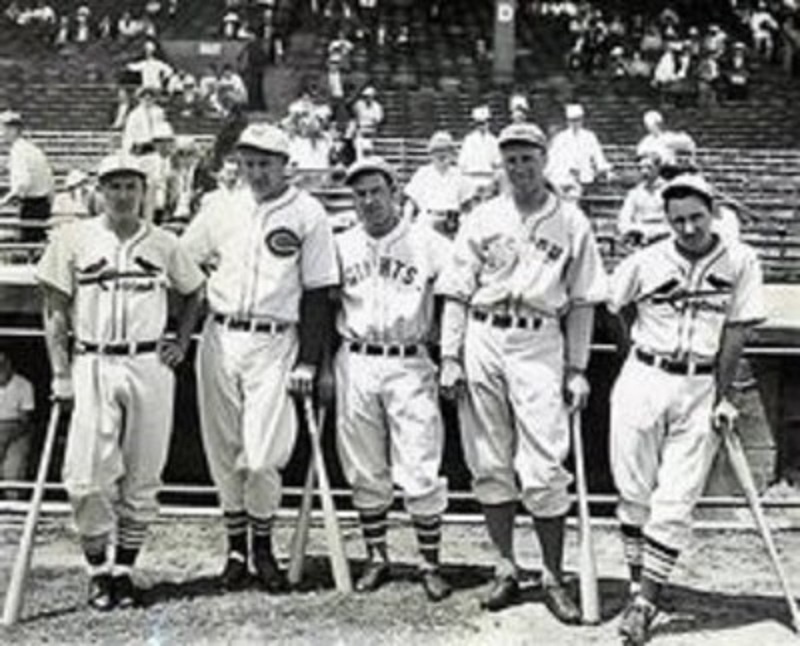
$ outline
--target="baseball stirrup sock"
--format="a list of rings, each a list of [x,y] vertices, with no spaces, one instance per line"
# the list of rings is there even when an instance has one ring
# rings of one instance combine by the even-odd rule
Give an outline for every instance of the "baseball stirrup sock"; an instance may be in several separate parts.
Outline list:
[[[132,566],[134,563],[147,535],[147,524],[139,521],[124,517],[121,517],[118,522],[115,564],[123,566]]]
[[[271,551],[271,537],[272,533],[273,517],[257,517],[250,515],[249,520],[254,550],[264,548]]]
[[[108,537],[107,533],[97,536],[81,536],[81,546],[90,570],[99,570],[104,568],[106,564],[107,555]]]
[[[666,546],[646,536],[645,535],[644,556],[643,563],[644,577],[656,583],[661,584],[665,583],[669,577],[679,555],[679,550]]]
[[[359,516],[363,535],[367,548],[368,554],[371,557],[376,552],[385,558],[388,552],[387,548],[388,510],[376,511],[363,511],[359,512]]]
[[[442,531],[441,533],[442,520],[440,515],[432,516],[414,516],[412,520],[416,534],[420,552],[426,564],[433,565],[438,565]]]
[[[243,511],[225,511],[223,514],[223,520],[226,532],[229,553],[237,553],[246,558],[248,552],[247,537],[247,514]]]

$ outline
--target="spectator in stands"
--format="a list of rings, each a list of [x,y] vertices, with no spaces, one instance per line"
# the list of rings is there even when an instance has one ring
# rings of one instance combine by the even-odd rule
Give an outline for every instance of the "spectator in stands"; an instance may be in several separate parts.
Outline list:
[[[632,52],[632,56],[627,66],[627,73],[629,78],[646,80],[650,79],[653,69],[651,64],[643,58],[642,51],[637,49]]]
[[[765,2],[761,1],[750,17],[749,24],[751,31],[754,49],[764,60],[771,61],[775,48],[775,37],[780,31],[780,27],[774,16],[770,13]]]
[[[77,219],[89,217],[92,212],[92,189],[90,176],[82,170],[72,169],[68,174],[61,189],[56,193],[52,207],[51,228]]]
[[[725,50],[728,37],[726,33],[722,30],[720,26],[716,24],[711,24],[708,29],[704,42],[704,48],[705,52],[715,55],[720,58],[725,54]]]
[[[698,102],[700,106],[706,108],[716,106],[718,102],[717,98],[717,94],[721,79],[721,75],[717,55],[707,51],[702,57],[697,67],[696,71],[698,98]]]
[[[126,40],[132,40],[138,37],[144,33],[146,29],[146,24],[140,19],[134,17],[131,12],[126,10],[121,15],[117,23],[117,32],[121,39]]]
[[[68,44],[70,37],[70,20],[68,15],[62,15],[59,19],[58,28],[54,43],[57,47],[61,48]]]
[[[211,105],[212,97],[216,94],[217,86],[219,79],[219,73],[217,67],[213,64],[209,64],[199,81],[199,100],[210,106]]]
[[[643,116],[643,121],[647,134],[639,142],[636,149],[637,157],[641,158],[647,155],[653,155],[657,156],[660,162],[664,161],[668,154],[667,140],[668,136],[663,127],[663,117],[661,113],[655,110],[647,110]]]
[[[609,57],[609,73],[612,79],[623,79],[628,77],[628,64],[625,58],[625,53],[624,49],[621,45],[617,45],[610,50]]]
[[[74,40],[76,43],[83,44],[89,42],[91,35],[91,23],[90,25],[91,10],[88,5],[80,5],[76,11],[75,18]]]
[[[350,115],[345,99],[346,97],[346,83],[341,64],[341,56],[338,54],[330,54],[327,60],[327,89],[328,95],[336,122],[341,126],[349,121]]]
[[[232,40],[237,38],[239,27],[241,23],[239,15],[236,11],[230,10],[223,15],[222,22],[222,35],[227,39]]]
[[[156,102],[156,90],[148,86],[142,86],[137,92],[139,99],[138,105],[130,112],[126,118],[122,139],[122,147],[124,151],[137,155],[152,154],[155,150],[154,143],[154,133],[159,124],[167,122],[166,113]]]
[[[177,223],[184,225],[190,221],[197,210],[202,192],[202,185],[200,174],[201,155],[194,137],[183,135],[177,137],[172,162],[174,185],[174,206],[171,216],[172,227]]]
[[[247,104],[248,100],[247,90],[243,80],[230,64],[226,64],[223,68],[222,73],[216,85],[216,91],[211,100],[211,104],[218,114],[226,117],[234,111],[239,111]]]
[[[328,56],[337,55],[341,61],[341,66],[344,71],[348,71],[350,68],[350,56],[354,48],[354,45],[350,39],[348,39],[344,30],[340,29],[337,33],[336,37],[328,44]]]
[[[212,210],[219,209],[221,205],[229,203],[229,198],[241,187],[239,168],[237,158],[235,154],[229,154],[222,159],[221,165],[216,174],[216,188],[202,195],[200,199],[199,210]]]
[[[28,461],[33,436],[32,419],[35,408],[33,387],[29,380],[17,373],[9,356],[4,350],[0,350],[0,480],[11,481],[19,481],[27,479]],[[8,491],[6,498],[14,499],[19,497]]]
[[[353,110],[356,128],[355,142],[357,157],[363,156],[366,147],[372,144],[377,135],[380,128],[384,121],[384,111],[382,106],[376,98],[377,93],[374,87],[368,86],[362,90],[360,98],[354,103]]]
[[[242,72],[242,76],[245,86],[248,99],[248,107],[252,110],[262,111],[268,109],[264,89],[264,76],[266,68],[272,62],[273,58],[268,48],[270,44],[263,40],[253,38],[242,49],[237,58],[238,67]]]
[[[174,130],[168,122],[162,121],[154,127],[152,137],[153,154],[145,155],[141,164],[147,174],[146,198],[145,202],[146,218],[160,224],[170,219],[174,209],[176,197],[174,168],[172,159],[175,148],[175,137]]]
[[[655,23],[649,23],[646,28],[640,43],[639,48],[645,58],[652,60],[659,56],[664,49],[665,45],[660,29]]]
[[[157,46],[155,42],[149,40],[144,43],[144,57],[127,65],[128,69],[141,75],[141,87],[155,88],[158,92],[162,91],[166,88],[169,81],[175,72],[171,66],[157,56]]]
[[[640,246],[649,244],[655,240],[669,234],[670,228],[666,218],[661,191],[666,181],[660,176],[660,157],[655,153],[646,153],[638,157],[638,167],[641,180],[627,193],[618,217],[618,230],[625,245]]]
[[[566,105],[565,112],[567,127],[554,136],[549,146],[546,173],[547,177],[558,187],[571,189],[589,186],[599,179],[610,179],[612,169],[594,132],[584,127],[584,108],[578,104]]]
[[[113,38],[115,34],[115,28],[110,15],[106,12],[98,22],[97,27],[97,33],[100,39],[105,40],[109,40]]]
[[[704,44],[699,29],[695,26],[691,26],[688,31],[685,45],[692,59],[698,60],[704,55]]]
[[[512,123],[520,123],[527,122],[529,119],[530,107],[527,98],[521,94],[515,94],[510,97],[509,104],[509,111]]]
[[[480,199],[488,198],[497,188],[499,173],[502,163],[497,139],[490,130],[489,125],[491,114],[488,105],[474,107],[471,114],[474,127],[464,138],[459,152],[457,165],[469,184],[472,193],[478,195]]]
[[[430,139],[426,147],[431,161],[417,169],[404,189],[404,193],[407,199],[404,208],[405,215],[410,219],[415,218],[450,238],[454,238],[457,232],[463,206],[471,196],[471,188],[455,164],[455,143],[449,132],[437,131]]]
[[[723,74],[723,83],[725,90],[725,98],[732,101],[746,100],[749,95],[750,74],[746,57],[746,48],[743,42],[737,42],[734,46],[730,60]]]
[[[298,123],[296,132],[293,133],[290,139],[290,165],[293,169],[306,174],[311,178],[310,182],[304,183],[305,187],[322,183],[325,179],[330,168],[332,145],[331,137],[324,129],[322,121],[312,112],[301,117]]]
[[[681,95],[687,94],[691,59],[682,42],[678,41],[672,41],[660,59],[654,70],[652,84],[661,94],[662,100],[672,100],[676,103],[680,103]]]
[[[23,135],[23,121],[21,115],[14,111],[5,111],[0,116],[0,123],[3,127],[3,137],[9,146],[8,161],[10,189],[0,201],[0,209],[12,204],[19,204],[19,216],[23,223],[35,223],[43,225],[48,221],[51,215],[51,203],[55,188],[52,170],[43,150]],[[36,242],[45,239],[45,228],[24,227],[21,238],[23,242]]]

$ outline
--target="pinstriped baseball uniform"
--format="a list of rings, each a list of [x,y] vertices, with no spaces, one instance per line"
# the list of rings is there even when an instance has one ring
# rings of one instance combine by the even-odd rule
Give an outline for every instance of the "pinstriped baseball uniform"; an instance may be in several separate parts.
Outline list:
[[[208,301],[212,312],[205,324],[197,362],[200,390],[200,412],[207,457],[225,511],[246,511],[256,517],[269,518],[278,507],[281,493],[279,472],[289,460],[296,436],[295,410],[287,389],[289,374],[295,364],[298,351],[297,326],[302,290],[335,285],[338,279],[333,236],[322,204],[305,192],[290,187],[276,198],[257,205],[248,189],[242,189],[227,200],[215,201],[214,208],[201,211],[186,231],[181,242],[198,263],[216,265],[208,280]],[[272,329],[260,331],[251,326],[272,324]],[[232,325],[230,320],[242,321],[244,326]]]
[[[576,206],[562,201],[552,192],[540,210],[526,216],[519,212],[511,195],[500,195],[476,209],[458,235],[453,260],[441,278],[441,293],[468,304],[470,309],[463,350],[468,395],[460,403],[462,443],[473,478],[473,488],[481,503],[491,505],[514,501],[518,496],[517,476],[521,484],[524,503],[535,516],[561,516],[568,508],[567,487],[571,478],[562,465],[569,448],[568,417],[563,395],[564,345],[559,319],[572,307],[599,303],[606,298],[607,283],[601,260],[588,220]],[[511,324],[499,327],[492,323],[499,314]]]
[[[615,312],[630,304],[637,308],[631,335],[635,347],[624,365],[612,393],[611,446],[611,468],[622,499],[617,512],[623,524],[643,527],[645,535],[670,549],[679,550],[686,544],[693,506],[701,494],[719,442],[710,422],[715,396],[714,364],[725,324],[758,322],[764,318],[761,271],[754,250],[740,243],[719,238],[712,249],[699,260],[690,261],[679,252],[673,239],[667,239],[631,255],[614,271],[609,308]],[[654,364],[663,358],[696,366],[694,374],[669,372]]]
[[[415,516],[441,515],[446,506],[446,480],[439,475],[443,448],[444,434],[439,408],[436,370],[423,345],[432,330],[435,283],[447,258],[449,241],[422,223],[412,224],[405,219],[383,238],[372,238],[360,224],[337,237],[337,253],[342,276],[341,307],[336,326],[343,342],[336,358],[338,437],[339,454],[347,477],[353,488],[354,505],[361,510],[384,510],[391,504],[394,483],[404,491],[408,511]],[[361,351],[368,344],[414,348],[414,356],[371,356]]]
[[[76,341],[72,370],[75,399],[64,464],[64,481],[75,507],[76,522],[82,536],[96,536],[110,532],[115,526],[110,506],[113,499],[119,515],[141,522],[150,522],[157,513],[156,495],[168,450],[172,420],[174,375],[154,351],[120,356],[80,351],[85,344],[151,343],[162,337],[167,321],[167,291],[170,287],[186,295],[202,287],[204,276],[181,248],[174,235],[144,222],[134,236],[122,242],[108,226],[104,215],[66,225],[55,231],[37,269],[37,280],[73,298],[72,325]]]

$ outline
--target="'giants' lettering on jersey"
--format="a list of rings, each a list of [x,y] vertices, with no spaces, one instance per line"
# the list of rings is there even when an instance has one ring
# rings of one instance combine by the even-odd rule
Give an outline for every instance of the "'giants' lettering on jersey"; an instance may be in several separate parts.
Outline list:
[[[376,259],[365,259],[344,266],[343,271],[344,281],[347,286],[351,287],[356,285],[372,276],[377,275],[384,279],[394,281],[404,285],[412,285],[419,271],[416,267],[396,258],[384,256]]]

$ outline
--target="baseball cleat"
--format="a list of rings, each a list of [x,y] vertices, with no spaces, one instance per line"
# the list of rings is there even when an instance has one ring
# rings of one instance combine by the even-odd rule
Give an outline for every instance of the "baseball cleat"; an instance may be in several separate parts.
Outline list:
[[[443,600],[451,594],[452,590],[451,586],[442,576],[438,569],[428,569],[421,572],[421,581],[424,589],[429,600],[436,602]]]
[[[390,565],[386,562],[370,562],[355,584],[355,591],[362,593],[375,591],[387,582],[390,577]]]
[[[619,626],[618,631],[621,637],[624,646],[642,646],[648,642],[650,637],[650,631],[653,620],[657,612],[656,606],[639,595],[631,601],[624,611]]]
[[[229,555],[224,569],[220,576],[220,583],[223,588],[230,591],[242,589],[247,584],[249,575],[245,557],[237,552],[232,552]]]
[[[543,587],[544,602],[546,606],[555,617],[562,623],[572,625],[581,623],[581,614],[577,606],[567,592],[566,588],[561,584],[548,584]]]
[[[519,597],[519,583],[515,577],[508,576],[506,577],[496,577],[493,581],[490,589],[486,597],[481,600],[481,607],[490,611],[499,611],[511,605]]]
[[[254,555],[253,562],[255,570],[255,577],[261,587],[269,593],[276,593],[284,591],[288,588],[288,583],[273,554],[270,550],[257,550]]]
[[[111,574],[105,573],[92,576],[89,581],[88,603],[91,608],[101,611],[108,611],[114,608],[115,602],[113,591],[113,579]]]
[[[137,590],[129,574],[124,574],[113,577],[113,596],[116,607],[122,609],[134,607],[138,604]]]

